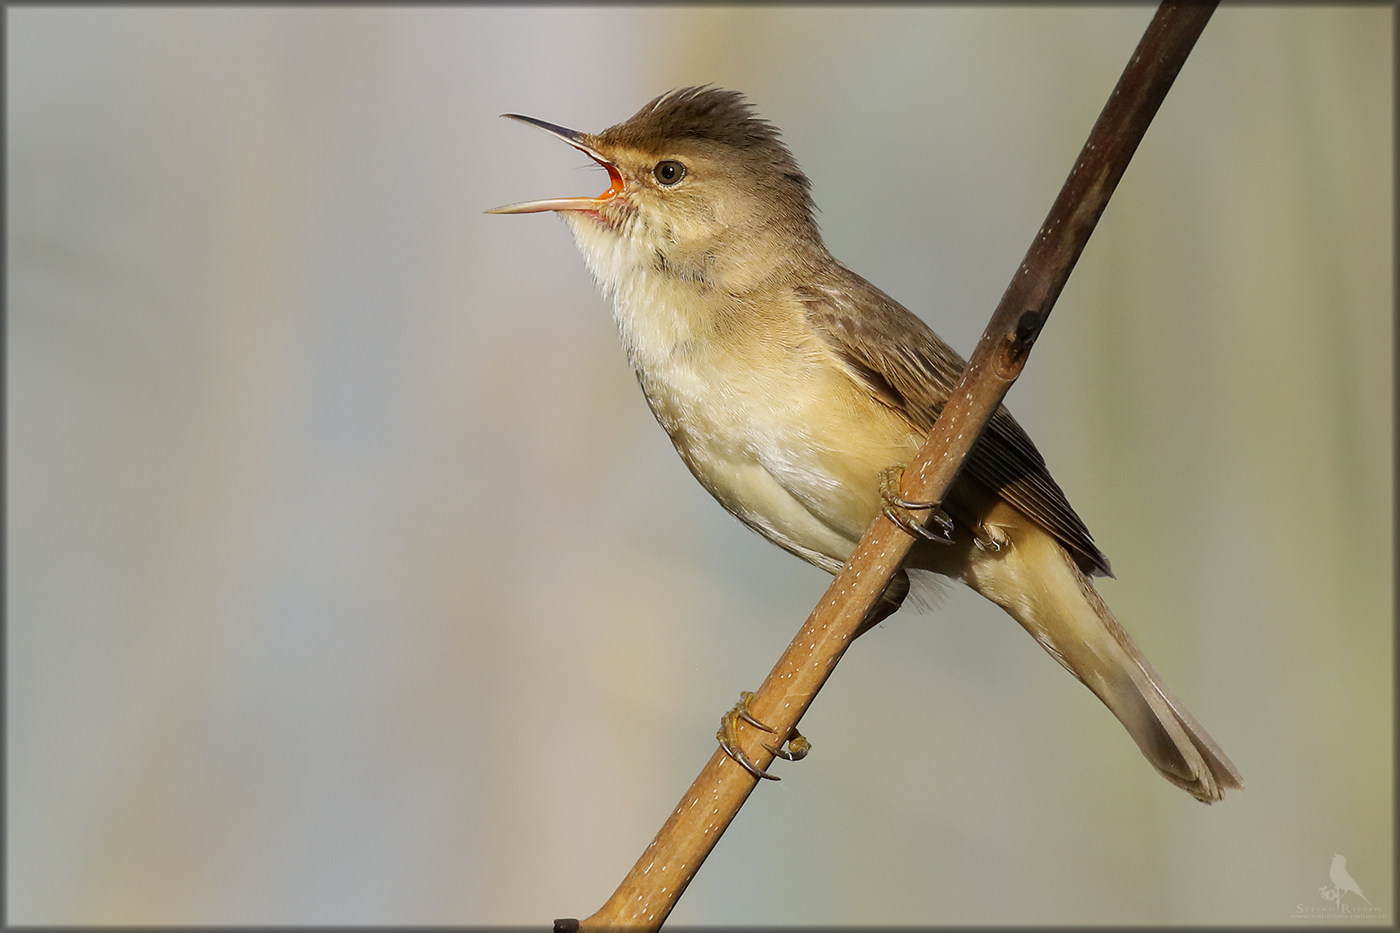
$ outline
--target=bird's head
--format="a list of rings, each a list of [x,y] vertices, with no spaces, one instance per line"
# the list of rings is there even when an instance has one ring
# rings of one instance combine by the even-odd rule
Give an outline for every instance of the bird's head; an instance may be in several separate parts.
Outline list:
[[[596,134],[572,130],[531,117],[507,113],[503,116],[539,127],[585,153],[608,172],[609,186],[601,195],[532,201],[496,208],[489,213],[557,212],[568,221],[595,272],[608,279],[599,262],[617,262],[618,246],[625,246],[626,264],[655,264],[678,271],[745,260],[744,253],[760,249],[764,240],[788,244],[813,242],[820,247],[807,180],[773,125],[755,115],[741,93],[709,87],[689,87],[657,97],[629,119]]]

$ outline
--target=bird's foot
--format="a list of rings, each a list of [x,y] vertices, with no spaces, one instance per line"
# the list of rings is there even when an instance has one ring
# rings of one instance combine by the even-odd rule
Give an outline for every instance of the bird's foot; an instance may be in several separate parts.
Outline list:
[[[727,755],[756,778],[778,781],[779,777],[764,770],[747,757],[737,743],[738,722],[742,720],[765,732],[776,735],[777,731],[756,719],[747,707],[753,695],[751,691],[743,691],[739,702],[722,718],[721,727],[715,737]],[[780,742],[776,747],[765,743],[762,747],[775,756],[792,761],[802,760],[811,749],[811,743],[794,728],[785,742]]]
[[[882,472],[880,478],[880,490],[884,516],[911,536],[943,544],[953,544],[954,522],[937,502],[916,502],[903,497],[898,493],[903,467],[891,466]],[[928,515],[921,522],[914,513],[927,511]]]

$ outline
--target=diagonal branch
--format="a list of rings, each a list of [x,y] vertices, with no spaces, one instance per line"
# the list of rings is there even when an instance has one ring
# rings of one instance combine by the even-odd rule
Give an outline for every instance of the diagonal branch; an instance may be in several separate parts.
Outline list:
[[[1001,300],[967,366],[922,449],[904,471],[900,496],[915,502],[940,502],[975,442],[1017,376],[1079,256],[1153,117],[1217,4],[1164,2],[1156,13],[1098,119],[1072,171]],[[755,716],[785,737],[794,729],[852,640],[863,619],[913,545],[910,536],[883,516],[878,517],[748,705]],[[758,781],[718,749],[608,903],[585,921],[556,920],[555,930],[658,929]],[[775,756],[760,744],[773,738],[744,725],[741,739],[749,758],[765,769]]]

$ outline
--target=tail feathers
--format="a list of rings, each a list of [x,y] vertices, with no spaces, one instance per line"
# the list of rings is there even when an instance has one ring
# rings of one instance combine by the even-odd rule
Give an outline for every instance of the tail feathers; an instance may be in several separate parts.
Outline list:
[[[1222,799],[1226,790],[1244,788],[1241,775],[1216,743],[1157,674],[1113,616],[1087,578],[1048,534],[1024,525],[1011,533],[1009,546],[974,558],[963,579],[1009,612],[1055,659],[1091,689],[1123,724],[1150,763],[1165,779],[1208,804]]]
[[[1104,635],[1093,648],[1098,663],[1088,665],[1090,677],[1104,670],[1118,675],[1102,678],[1113,688],[1102,692],[1085,680],[1123,723],[1150,762],[1169,781],[1207,804],[1222,799],[1226,790],[1243,790],[1243,778],[1223,751],[1152,667],[1078,568],[1070,568],[1083,597],[1084,608],[1093,612],[1090,628],[1096,621]]]

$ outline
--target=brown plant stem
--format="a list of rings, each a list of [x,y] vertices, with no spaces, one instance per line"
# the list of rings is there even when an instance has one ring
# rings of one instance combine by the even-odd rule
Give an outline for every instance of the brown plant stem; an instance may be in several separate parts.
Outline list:
[[[980,433],[1021,371],[1029,352],[1128,163],[1217,4],[1165,2],[1157,11],[1102,111],[1065,184],[1011,282],[924,446],[904,471],[900,493],[907,501],[940,502]],[[860,624],[913,544],[911,537],[882,515],[875,520],[814,610],[749,703],[750,712],[785,737],[794,729],[852,640]],[[614,894],[601,909],[584,921],[556,920],[555,930],[655,930],[659,927],[758,781],[718,749]],[[764,769],[775,757],[762,746],[775,738],[745,724],[739,734],[748,757]]]

